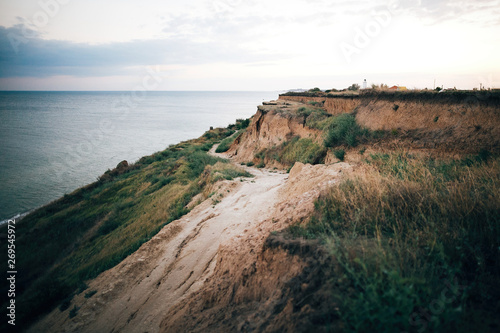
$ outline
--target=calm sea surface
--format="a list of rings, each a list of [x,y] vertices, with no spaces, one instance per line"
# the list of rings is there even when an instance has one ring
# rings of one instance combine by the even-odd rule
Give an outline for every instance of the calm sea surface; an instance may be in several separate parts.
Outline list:
[[[199,137],[211,126],[218,127],[226,126],[239,118],[247,118],[254,114],[258,105],[265,101],[278,98],[278,92],[149,92],[144,96],[126,92],[0,92],[0,221],[38,207],[95,180],[108,169],[114,168],[120,161],[126,160],[130,163],[181,141]]]

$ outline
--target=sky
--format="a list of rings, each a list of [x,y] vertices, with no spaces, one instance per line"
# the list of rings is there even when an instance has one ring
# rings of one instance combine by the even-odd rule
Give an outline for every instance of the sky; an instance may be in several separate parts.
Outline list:
[[[340,89],[356,83],[399,85],[409,88],[432,88],[436,86],[463,89],[500,87],[500,0],[353,0],[193,0],[175,1],[145,0],[141,1],[117,0],[0,0],[0,90],[179,90],[280,91],[303,88]]]

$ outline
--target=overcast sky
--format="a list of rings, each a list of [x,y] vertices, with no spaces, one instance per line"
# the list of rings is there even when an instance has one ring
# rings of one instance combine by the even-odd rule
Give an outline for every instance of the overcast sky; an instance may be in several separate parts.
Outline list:
[[[329,0],[193,0],[175,1],[145,0],[141,1],[115,0],[0,0],[0,90],[134,90],[141,86],[146,89],[165,90],[285,90],[295,88],[343,88],[353,83],[361,83],[366,78],[368,82],[421,88],[438,86],[464,88],[500,86],[500,0],[453,1],[449,0],[374,0],[367,1]]]

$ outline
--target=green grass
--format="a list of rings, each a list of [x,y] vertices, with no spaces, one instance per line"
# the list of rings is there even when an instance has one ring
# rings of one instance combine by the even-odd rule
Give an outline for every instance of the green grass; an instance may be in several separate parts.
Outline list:
[[[214,183],[220,180],[232,180],[239,177],[254,177],[253,175],[239,167],[233,165],[228,163],[218,162],[212,166],[208,165],[205,169],[204,173],[201,178],[201,181],[208,183]]]
[[[338,150],[334,150],[334,156],[341,161],[344,161],[345,155],[345,150],[341,149],[336,149]]]
[[[312,140],[307,138],[301,138],[296,136],[291,139],[282,143],[281,145],[269,149],[265,149],[256,154],[255,157],[261,159],[266,159],[275,160],[286,166],[292,166],[296,162],[315,164],[323,163],[326,153],[326,149]]]
[[[350,147],[356,147],[361,139],[369,138],[371,134],[369,130],[361,128],[356,122],[355,116],[351,114],[341,114],[331,118],[325,126],[325,131],[326,131],[324,143],[325,147],[335,147],[339,145],[346,145]]]
[[[331,284],[336,286],[330,291],[332,302],[337,305],[336,315],[340,318],[345,331],[392,331],[396,332],[451,331],[495,331],[500,325],[497,315],[500,311],[500,289],[498,282],[500,275],[500,159],[490,156],[486,159],[477,156],[462,160],[441,161],[416,157],[406,154],[372,155],[364,166],[322,195],[316,203],[316,209],[308,224],[292,226],[289,231],[294,237],[321,238],[336,262],[331,268],[335,277]]]
[[[199,139],[181,143],[170,147],[163,151],[142,158],[136,163],[124,169],[108,171],[96,182],[65,196],[25,217],[16,227],[17,270],[23,273],[18,275],[16,299],[17,320],[26,326],[41,315],[58,306],[63,311],[69,308],[71,299],[85,280],[92,278],[117,264],[151,238],[165,225],[187,213],[186,206],[194,196],[202,191],[207,182],[201,185],[200,180],[208,169],[219,164],[220,177],[225,179],[246,174],[225,166],[227,161],[206,154],[207,147],[227,136],[228,129],[217,129],[206,133]],[[1,250],[6,252],[6,243],[2,243]],[[219,177],[214,177],[211,181],[217,181]],[[76,315],[77,309],[71,313]]]
[[[240,129],[240,130],[221,141],[215,152],[218,153],[222,153],[228,151],[231,146],[237,137],[242,134],[245,130],[245,127],[244,129]]]

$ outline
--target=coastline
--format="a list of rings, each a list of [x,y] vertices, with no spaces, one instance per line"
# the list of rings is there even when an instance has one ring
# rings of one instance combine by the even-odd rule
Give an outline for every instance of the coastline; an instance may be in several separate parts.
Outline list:
[[[253,114],[256,106],[264,99],[276,98],[279,92],[151,92],[138,103],[131,106],[114,104],[130,92],[29,92],[0,94],[1,141],[0,154],[3,160],[0,172],[0,212],[0,226],[13,217],[22,216],[82,187],[93,182],[107,170],[113,168],[123,159],[130,163],[183,141],[198,137],[211,127],[224,127],[240,118],[247,118]]]
[[[16,220],[16,222],[18,222],[31,213],[44,206],[41,206],[30,210],[27,212],[23,213],[19,213],[12,217],[4,220],[0,221],[0,228],[1,228],[5,225],[7,225],[8,221],[12,220]]]

